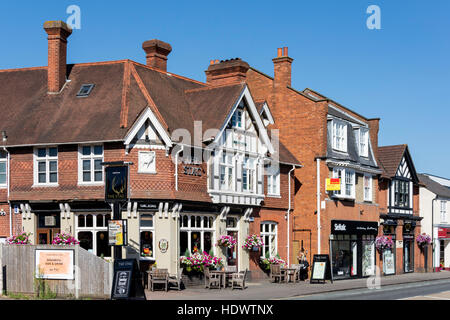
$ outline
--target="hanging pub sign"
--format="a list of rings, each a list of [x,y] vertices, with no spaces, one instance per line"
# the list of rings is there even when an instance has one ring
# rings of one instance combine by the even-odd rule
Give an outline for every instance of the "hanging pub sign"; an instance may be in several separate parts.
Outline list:
[[[108,223],[108,233],[109,245],[112,246],[127,246],[127,220],[109,220]]]
[[[105,168],[106,183],[105,184],[105,201],[108,202],[127,201],[128,197],[128,166],[111,166]]]
[[[326,191],[340,191],[341,189],[341,182],[339,178],[329,178],[327,179],[326,180]]]
[[[325,283],[326,280],[331,280],[332,282],[331,269],[329,255],[324,254],[320,254],[318,255],[314,255],[313,260],[311,275],[310,283]]]

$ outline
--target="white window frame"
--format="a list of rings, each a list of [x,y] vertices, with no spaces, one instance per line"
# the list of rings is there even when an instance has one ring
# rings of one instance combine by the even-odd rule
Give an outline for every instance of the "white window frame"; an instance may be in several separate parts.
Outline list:
[[[34,182],[34,186],[44,187],[49,186],[51,187],[58,186],[59,178],[59,163],[58,159],[59,151],[57,146],[49,146],[45,147],[40,147],[34,148],[33,157],[33,162]],[[46,183],[39,183],[39,162],[45,162],[46,166],[45,175],[46,173]],[[57,182],[50,182],[50,162],[56,161],[56,166]],[[49,156],[49,150],[55,148],[56,148],[57,152],[57,157]],[[38,150],[45,149],[46,151],[46,157],[38,157]]]
[[[186,253],[181,251],[181,235],[180,237],[181,232],[186,232],[188,236],[188,249],[191,250],[192,241],[191,240],[192,232],[200,232],[200,248],[198,248],[199,252],[203,254],[204,248],[204,232],[211,232],[212,235],[211,240],[211,248],[216,255],[216,234],[215,230],[216,224],[216,216],[209,214],[181,214],[180,217],[181,225],[179,228],[179,239],[178,245],[180,257]],[[196,219],[197,215],[201,217],[201,227],[192,227],[192,220]],[[207,217],[208,221],[211,217],[213,222],[211,227],[204,227],[204,217]],[[186,228],[183,224],[183,219],[186,215],[188,219],[188,225]]]
[[[104,145],[100,144],[94,145],[79,145],[78,150],[78,185],[104,185],[105,175],[103,166],[102,169],[102,181],[95,181],[95,160],[99,160],[104,161]],[[83,178],[84,169],[83,166],[83,160],[90,160],[91,164],[90,172],[91,174],[91,181],[84,181]],[[102,146],[102,155],[94,155],[94,148]],[[83,147],[90,147],[90,155],[83,155]]]
[[[260,223],[260,228],[262,227],[262,231],[260,230],[260,235],[263,240],[264,244],[261,251],[261,258],[265,258],[266,256],[266,247],[269,252],[269,256],[270,258],[275,257],[278,252],[278,238],[277,234],[278,228],[278,223],[271,221],[264,221]],[[273,236],[275,237],[274,245],[271,241],[267,244],[265,240],[266,235],[270,237]],[[269,232],[265,231],[265,226],[269,224]],[[273,256],[272,252],[274,252]]]
[[[89,212],[85,213],[78,213],[74,215],[75,221],[75,235],[76,239],[79,239],[78,234],[80,232],[92,232],[92,253],[97,256],[97,232],[108,232],[108,226],[106,222],[104,227],[97,227],[97,217],[102,216],[105,220],[107,215],[110,215],[110,219],[112,219],[112,213],[100,213]],[[79,216],[85,216],[85,220],[88,215],[93,215],[93,227],[79,227]],[[106,259],[112,259],[113,251],[111,248],[111,257],[103,257]]]
[[[155,231],[155,224],[154,226],[155,220],[155,214],[145,213],[143,214],[149,215],[153,215],[153,226],[151,227],[146,227],[141,226],[141,214],[139,217],[139,256],[140,260],[151,260],[151,261],[155,260],[155,253],[156,247],[155,240],[156,236]],[[152,246],[153,248],[151,257],[145,257],[141,256],[141,232],[152,232],[153,235],[152,240]]]
[[[280,196],[280,169],[278,166],[278,169],[276,173],[267,175],[267,195],[270,196]]]
[[[369,130],[366,128],[360,128],[359,137],[359,146],[360,156],[364,157],[368,157],[369,143]]]
[[[440,212],[441,222],[447,222],[447,209],[446,211],[447,201],[445,200],[441,200],[440,203]]]
[[[257,181],[256,178],[256,169],[257,159],[246,155],[242,164],[242,191],[245,193],[255,193]],[[246,186],[244,189],[244,174],[245,172],[247,179]],[[253,162],[253,166],[248,165],[251,162]],[[246,160],[246,159],[248,159],[248,164]]]
[[[0,188],[5,188],[7,187],[8,179],[8,171],[9,171],[7,158],[8,158],[7,152],[0,150],[0,164],[4,164],[5,168],[5,172],[3,173],[0,172],[0,176],[4,174],[5,178],[5,183],[0,183]]]
[[[341,152],[347,152],[347,124],[343,121],[338,120],[333,118],[332,123],[332,145],[333,149],[334,149]]]
[[[224,150],[222,150],[219,158],[220,162],[219,167],[219,187],[221,191],[235,191],[235,166],[236,160],[235,162],[235,157],[232,153],[228,152],[228,153]],[[231,158],[231,163],[228,162]],[[230,175],[230,169],[231,170],[231,177]],[[232,178],[230,182],[230,177]]]
[[[237,108],[235,112],[234,112],[231,120],[231,124],[233,128],[239,129],[243,130],[245,126],[244,127],[245,121],[245,109],[243,108]],[[240,116],[240,122],[239,120],[238,116]],[[234,122],[234,126],[233,124]]]
[[[339,191],[335,191],[333,192],[333,196],[337,198],[348,199],[355,199],[356,187],[356,174],[354,170],[346,168],[336,167],[337,168],[333,168],[333,178],[339,178],[339,171],[341,174],[341,190]],[[347,195],[346,190],[347,181],[346,180],[347,174],[351,174],[351,178],[350,185],[352,186],[350,195]]]
[[[363,185],[364,201],[367,201],[372,202],[373,200],[373,180],[372,175],[366,174],[364,174],[363,179]],[[369,179],[369,186],[367,189],[366,186],[366,179]]]

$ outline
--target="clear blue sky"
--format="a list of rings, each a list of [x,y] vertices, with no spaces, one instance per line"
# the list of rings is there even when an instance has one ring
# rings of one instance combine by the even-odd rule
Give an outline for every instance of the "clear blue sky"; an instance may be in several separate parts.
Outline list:
[[[308,87],[318,91],[365,116],[381,118],[379,145],[408,143],[418,172],[427,172],[450,178],[450,89],[450,0],[345,1],[325,0],[305,1],[184,1],[58,1],[0,1],[0,38],[2,42],[0,53],[0,69],[47,65],[46,35],[41,26],[45,20],[67,20],[66,8],[73,3],[81,8],[81,30],[75,30],[69,41],[68,62],[73,63],[113,60],[128,58],[140,62],[145,60],[141,45],[144,40],[157,38],[170,43],[173,48],[168,65],[169,71],[203,81],[210,59],[224,59],[240,57],[256,68],[268,74],[273,75],[272,59],[276,54],[276,47],[288,46],[290,56],[294,58],[292,81],[293,87],[301,90]],[[366,26],[366,8],[373,3],[381,8],[381,30],[369,30]]]

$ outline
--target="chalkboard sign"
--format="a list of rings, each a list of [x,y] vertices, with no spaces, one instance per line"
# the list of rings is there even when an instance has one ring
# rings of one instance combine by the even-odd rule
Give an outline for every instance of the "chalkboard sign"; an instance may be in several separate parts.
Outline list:
[[[325,283],[326,280],[332,280],[330,261],[329,256],[327,255],[314,255],[313,259],[312,270],[311,276],[310,283]]]
[[[114,263],[114,273],[113,284],[112,288],[111,299],[122,299],[139,298],[138,295],[141,296],[141,290],[143,293],[143,288],[140,288],[142,285],[139,279],[139,271],[137,265],[136,260],[132,259],[125,259],[123,260],[116,260]]]

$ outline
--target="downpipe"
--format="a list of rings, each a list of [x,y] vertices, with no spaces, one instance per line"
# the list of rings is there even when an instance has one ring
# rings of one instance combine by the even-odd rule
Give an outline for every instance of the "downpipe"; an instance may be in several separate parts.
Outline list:
[[[14,236],[13,235],[12,226],[12,210],[10,200],[10,177],[11,173],[10,166],[10,154],[6,147],[4,146],[3,145],[3,149],[7,154],[7,199],[9,207],[9,229],[10,237]]]
[[[290,212],[292,208],[291,205],[291,173],[295,170],[295,166],[294,165],[290,171],[289,170],[288,177],[288,197],[289,201],[287,213],[287,263],[289,267],[290,265]]]

